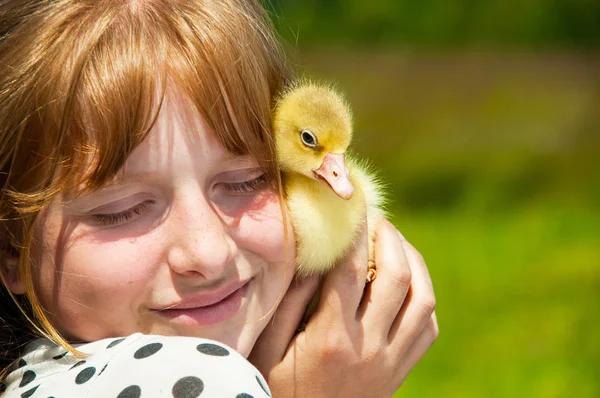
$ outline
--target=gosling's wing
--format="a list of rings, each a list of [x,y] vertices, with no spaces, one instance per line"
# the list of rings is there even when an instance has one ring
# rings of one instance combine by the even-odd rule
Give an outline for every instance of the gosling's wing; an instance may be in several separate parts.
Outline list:
[[[386,186],[378,175],[374,167],[365,159],[360,159],[351,154],[347,154],[346,159],[347,166],[353,183],[363,192],[367,209],[367,221],[369,226],[369,230],[374,229],[379,219],[386,216],[385,207],[387,201],[386,190]]]

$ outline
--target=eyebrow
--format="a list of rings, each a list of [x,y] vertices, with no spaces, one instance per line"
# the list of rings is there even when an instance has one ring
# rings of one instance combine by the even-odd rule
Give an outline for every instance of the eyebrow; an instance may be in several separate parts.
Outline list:
[[[219,161],[225,162],[229,162],[228,163],[234,166],[242,165],[246,165],[249,163],[258,163],[258,161],[251,156],[249,155],[237,155],[228,153],[227,156],[223,157],[224,158]]]
[[[89,195],[100,192],[105,192],[121,185],[133,183],[145,180],[157,175],[155,173],[147,172],[131,173],[123,175],[122,171],[115,176],[105,182],[97,189],[93,190],[88,193],[83,193],[83,189],[82,186],[64,193],[63,198],[67,203]]]
[[[145,171],[134,173],[126,173],[121,169],[116,175],[102,184],[96,192],[103,192],[119,186],[121,185],[139,182],[156,178],[157,174],[156,172],[151,172]],[[249,155],[237,155],[228,153],[224,156],[214,162],[220,163],[227,163],[234,167],[246,165],[250,162],[259,163]],[[77,195],[68,195],[66,198],[70,200],[76,199]]]
[[[102,190],[113,187],[119,185],[147,180],[157,176],[157,172],[148,172],[128,173],[124,173],[121,171],[114,177],[110,179],[103,184],[100,189]]]

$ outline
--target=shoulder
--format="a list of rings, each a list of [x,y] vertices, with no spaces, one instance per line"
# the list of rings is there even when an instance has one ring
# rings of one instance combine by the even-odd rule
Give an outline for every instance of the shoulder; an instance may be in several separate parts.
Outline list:
[[[215,341],[190,337],[134,334],[125,338],[106,339],[75,347],[87,355],[84,359],[76,358],[60,347],[42,344],[25,354],[20,366],[7,377],[7,389],[5,398],[37,396],[72,396],[129,398],[140,397],[173,397],[178,398],[201,397],[270,397],[270,393],[262,375],[240,354],[223,344]]]

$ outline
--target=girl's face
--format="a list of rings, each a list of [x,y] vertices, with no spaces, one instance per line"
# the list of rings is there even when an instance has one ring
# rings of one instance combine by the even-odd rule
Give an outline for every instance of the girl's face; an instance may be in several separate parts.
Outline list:
[[[150,334],[195,336],[218,340],[247,355],[269,319],[281,295],[287,290],[293,275],[293,256],[285,254],[285,248],[293,248],[292,227],[286,244],[278,193],[266,182],[256,161],[247,157],[234,156],[223,149],[186,97],[174,94],[167,96],[155,125],[147,138],[129,157],[119,177],[97,192],[81,197],[65,195],[42,214],[37,224],[32,260],[35,288],[54,325],[69,339],[88,341],[140,332]]]

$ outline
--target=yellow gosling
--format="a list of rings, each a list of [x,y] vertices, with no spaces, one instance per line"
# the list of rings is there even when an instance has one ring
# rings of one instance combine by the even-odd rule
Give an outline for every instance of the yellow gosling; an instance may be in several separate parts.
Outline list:
[[[348,105],[338,93],[330,87],[309,82],[301,82],[289,88],[279,99],[274,114],[274,127],[278,159],[282,170],[286,200],[297,241],[296,256],[297,273],[304,275],[329,272],[353,246],[365,220],[368,224],[369,244],[369,260],[373,262],[373,244],[375,227],[384,214],[382,208],[384,200],[382,185],[366,164],[353,159],[347,152],[352,136],[352,116]]]

